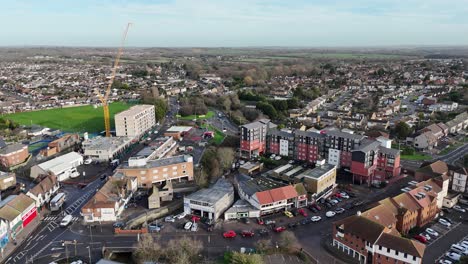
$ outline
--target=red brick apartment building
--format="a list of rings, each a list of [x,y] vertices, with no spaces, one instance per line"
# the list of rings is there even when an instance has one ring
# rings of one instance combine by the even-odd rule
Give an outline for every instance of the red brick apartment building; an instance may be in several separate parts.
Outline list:
[[[276,127],[276,125],[272,123],[267,119],[262,119],[255,122],[247,124],[241,126],[241,136],[240,143],[241,157],[247,158],[249,159],[253,157],[258,156],[266,152],[266,141],[267,131],[269,128]]]
[[[17,165],[22,163],[28,159],[29,155],[28,146],[26,145],[21,144],[17,143],[17,144],[6,145],[1,148],[0,151],[0,165],[4,168],[9,169],[9,168]]]

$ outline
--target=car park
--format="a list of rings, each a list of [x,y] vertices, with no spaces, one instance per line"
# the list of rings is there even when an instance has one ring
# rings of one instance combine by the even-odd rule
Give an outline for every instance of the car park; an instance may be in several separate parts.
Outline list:
[[[345,212],[345,209],[343,208],[337,208],[335,211],[335,213],[340,214]]]
[[[245,230],[241,232],[241,235],[244,237],[252,237],[256,234],[252,231],[248,230]]]
[[[427,233],[432,236],[437,237],[439,236],[438,232],[437,232],[434,230],[430,228],[426,228],[425,231]]]
[[[223,237],[226,238],[235,238],[236,236],[237,235],[235,231],[231,230],[228,231],[223,233]]]
[[[451,223],[447,221],[446,220],[441,218],[441,219],[438,220],[438,222],[442,225],[446,227],[450,227],[451,225]]]
[[[286,230],[286,228],[282,226],[278,226],[280,227],[275,227],[273,230],[278,233],[282,232]]]
[[[335,216],[337,214],[333,211],[329,211],[327,212],[326,213],[326,217],[330,218]]]
[[[422,243],[427,243],[427,238],[425,236],[419,235],[415,235],[413,238],[417,240]]]
[[[317,222],[321,220],[321,217],[319,216],[312,216],[311,219],[312,222]]]

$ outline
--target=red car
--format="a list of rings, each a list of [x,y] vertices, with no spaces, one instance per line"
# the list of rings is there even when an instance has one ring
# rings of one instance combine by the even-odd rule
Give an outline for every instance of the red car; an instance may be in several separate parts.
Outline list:
[[[264,225],[264,220],[261,218],[257,218],[257,223],[260,225]]]
[[[419,235],[415,235],[413,238],[417,240],[422,243],[427,243],[427,238],[423,236]]]
[[[334,196],[340,198],[342,198],[342,195],[339,193],[335,193]]]
[[[192,222],[196,222],[200,221],[201,218],[199,216],[193,215],[191,218]]]
[[[281,226],[277,227],[276,228],[275,226],[274,231],[278,233],[281,232],[285,231],[287,229],[285,227]]]
[[[301,209],[298,210],[298,213],[305,217],[309,216],[308,215],[305,211],[305,210],[301,208]]]
[[[235,231],[231,230],[228,231],[224,233],[223,232],[223,237],[226,238],[235,238],[237,234],[236,233]]]
[[[254,232],[252,231],[245,230],[241,232],[241,235],[244,237],[252,237],[254,236]]]
[[[318,210],[320,211],[321,209],[321,207],[315,203],[311,205],[313,206],[311,207],[313,207]]]

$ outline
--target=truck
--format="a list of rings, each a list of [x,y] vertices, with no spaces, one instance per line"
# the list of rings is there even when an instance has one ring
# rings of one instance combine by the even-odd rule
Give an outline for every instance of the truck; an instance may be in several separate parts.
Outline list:
[[[53,213],[53,211],[57,211],[61,210],[62,207],[65,202],[66,198],[66,197],[65,193],[58,193],[50,202],[50,209]]]

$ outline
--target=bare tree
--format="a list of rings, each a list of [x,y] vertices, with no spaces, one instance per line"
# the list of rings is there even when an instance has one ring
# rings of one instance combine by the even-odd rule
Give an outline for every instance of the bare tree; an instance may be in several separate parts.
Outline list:
[[[263,251],[267,250],[272,247],[272,243],[271,239],[260,239],[262,240],[258,240],[255,244],[255,246],[259,251]]]
[[[151,262],[158,262],[162,256],[163,252],[160,246],[157,242],[156,243],[151,235],[152,234],[143,234],[140,239],[140,240],[137,244],[137,248],[134,253],[134,257],[136,262],[138,263]]]
[[[299,244],[297,239],[294,233],[290,231],[285,231],[280,234],[279,242],[278,240],[278,245],[282,248],[287,250],[291,250]]]
[[[232,254],[230,263],[233,264],[263,264],[264,262],[263,258],[258,254],[251,254],[249,255],[238,252],[233,252]]]
[[[170,240],[165,251],[165,255],[168,263],[181,264],[185,264],[198,263],[199,255],[202,249],[202,245],[200,242],[188,237],[182,237],[184,238]]]
[[[235,153],[233,149],[232,148],[222,147],[217,149],[217,156],[221,166],[222,166],[223,169],[229,169],[231,166],[233,162],[235,157]]]

